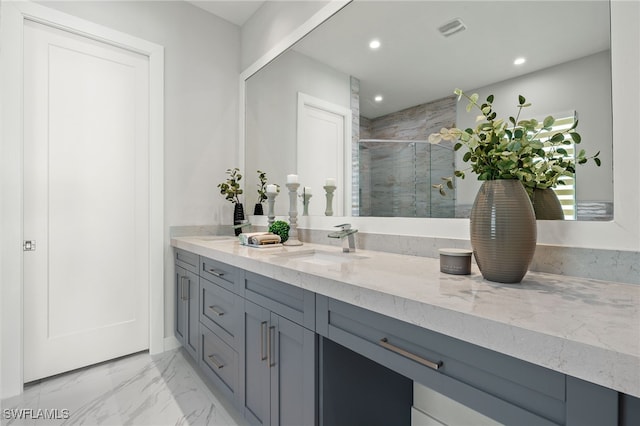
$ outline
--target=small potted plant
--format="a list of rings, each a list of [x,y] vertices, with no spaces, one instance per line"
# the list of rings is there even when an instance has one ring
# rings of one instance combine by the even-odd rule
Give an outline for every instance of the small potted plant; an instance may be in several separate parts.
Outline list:
[[[227,169],[225,173],[229,176],[225,181],[217,185],[220,190],[220,194],[225,196],[226,199],[234,204],[234,225],[240,225],[244,220],[244,212],[242,203],[240,201],[239,197],[243,192],[240,186],[240,182],[242,178],[239,168],[235,168],[233,169]],[[234,230],[236,236],[242,232],[240,227]]]
[[[281,220],[277,220],[272,223],[269,227],[268,231],[281,237],[281,242],[283,243],[287,241],[289,236],[290,225],[286,222]]]
[[[258,200],[254,208],[254,215],[263,215],[263,207],[262,203],[267,200],[266,189],[267,182],[266,173],[260,170],[257,170],[259,182],[257,185],[258,187],[257,194],[258,192]]]

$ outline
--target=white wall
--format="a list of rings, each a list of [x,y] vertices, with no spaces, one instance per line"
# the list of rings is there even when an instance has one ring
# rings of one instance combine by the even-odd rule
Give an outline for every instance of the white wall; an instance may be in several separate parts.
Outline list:
[[[241,28],[241,65],[242,71],[256,61],[304,22],[329,2],[325,0],[287,1],[274,1],[270,0],[262,5],[247,21]]]
[[[581,201],[612,201],[613,161],[611,100],[611,85],[602,83],[611,81],[611,63],[609,50],[599,53],[485,87],[466,90],[469,94],[478,92],[481,101],[491,94],[495,94],[494,111],[501,117],[516,116],[518,95],[523,95],[533,105],[523,109],[520,118],[542,117],[575,110],[578,114],[579,120],[578,131],[582,137],[582,142],[578,148],[586,150],[590,156],[601,150],[602,166],[598,168],[593,162],[577,167],[576,182],[577,199]],[[463,204],[472,204],[481,182],[475,180],[475,175],[467,173],[465,180],[458,181],[457,202]],[[475,117],[480,114],[478,110],[466,111],[468,101],[461,99],[457,106],[457,128],[476,128]],[[457,152],[457,169],[463,170],[469,167],[468,163],[462,162],[463,149]]]
[[[278,183],[285,192],[286,175],[297,170],[296,142],[297,138],[297,93],[301,92],[350,109],[350,81],[349,76],[297,52],[288,51],[267,67],[248,79],[246,94],[246,113],[245,117],[247,124],[245,166],[245,195],[246,205],[252,213],[257,197],[257,169],[264,170],[270,183]],[[288,211],[288,199],[283,191],[276,200],[275,209],[276,215],[286,215]],[[315,188],[317,198],[322,188]]]

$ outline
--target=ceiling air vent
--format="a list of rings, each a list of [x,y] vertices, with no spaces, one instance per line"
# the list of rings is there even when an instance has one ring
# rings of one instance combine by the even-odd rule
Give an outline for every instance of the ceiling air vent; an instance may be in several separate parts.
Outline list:
[[[455,18],[455,19],[443,25],[438,28],[439,32],[445,37],[449,37],[457,33],[465,30],[466,26],[459,18]]]

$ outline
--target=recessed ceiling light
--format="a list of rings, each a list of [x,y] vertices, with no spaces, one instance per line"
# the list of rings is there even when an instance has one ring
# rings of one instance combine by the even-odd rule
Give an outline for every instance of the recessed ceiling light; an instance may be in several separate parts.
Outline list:
[[[375,102],[381,102],[383,100],[383,96],[381,95],[376,95],[374,98]]]
[[[374,49],[372,50],[378,49],[381,45],[380,41],[376,39],[373,39],[369,44],[370,49]]]
[[[514,65],[521,65],[525,63],[526,61],[527,60],[523,57],[519,57],[514,60]]]

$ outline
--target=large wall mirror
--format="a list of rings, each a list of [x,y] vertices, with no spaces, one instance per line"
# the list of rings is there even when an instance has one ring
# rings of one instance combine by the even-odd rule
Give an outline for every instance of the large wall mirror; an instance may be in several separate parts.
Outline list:
[[[466,113],[466,104],[453,96],[454,88],[495,96],[494,109],[503,116],[515,115],[518,95],[524,95],[533,105],[524,112],[522,117],[578,117],[582,142],[578,147],[592,154],[600,150],[601,168],[592,163],[579,167],[567,191],[567,219],[607,221],[613,219],[613,168],[610,11],[609,1],[353,1],[245,81],[245,192],[249,206],[253,203],[258,170],[266,171],[271,183],[285,184],[287,173],[299,173],[302,185],[313,189],[310,214],[324,214],[323,179],[337,176],[337,216],[466,218],[480,183],[470,173],[465,180],[456,179],[455,189],[442,196],[433,185],[465,166],[459,153],[444,145],[428,144],[427,137],[442,127],[473,127],[476,114]],[[282,200],[276,204],[276,215],[286,215],[288,204]],[[299,152],[315,153],[301,170]],[[301,99],[317,100],[311,115]],[[324,110],[343,113],[326,118]],[[522,65],[513,64],[517,58],[524,58]],[[381,45],[371,48],[369,43],[375,40]]]

